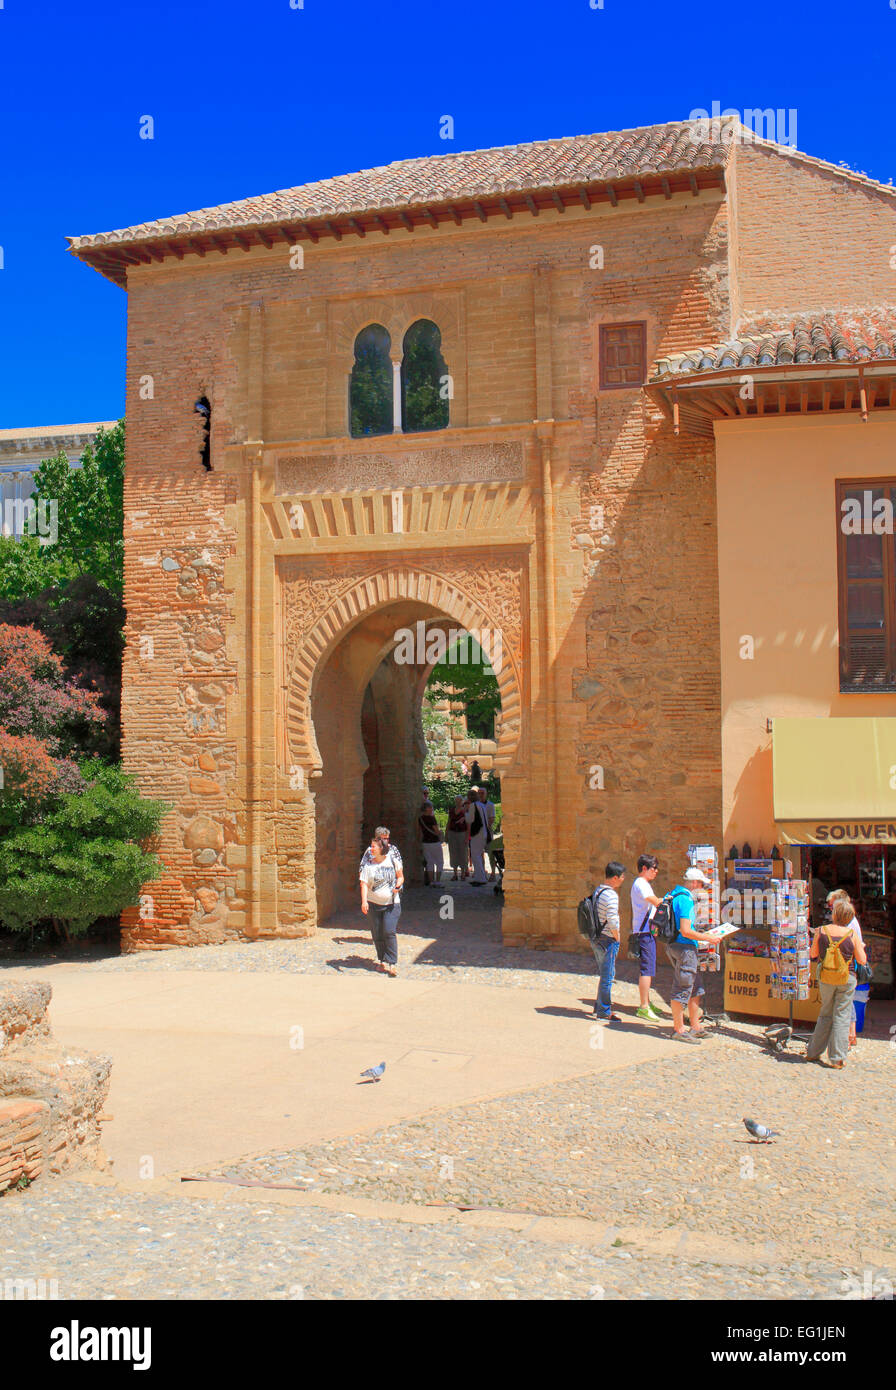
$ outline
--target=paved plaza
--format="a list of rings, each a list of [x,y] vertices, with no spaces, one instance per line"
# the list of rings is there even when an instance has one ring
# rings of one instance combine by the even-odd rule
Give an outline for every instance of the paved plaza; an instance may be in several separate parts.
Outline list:
[[[801,1063],[801,1045],[777,1059],[766,1053],[759,1023],[721,1020],[698,1049],[673,1045],[667,1025],[637,1020],[636,966],[623,961],[614,997],[624,1022],[606,1028],[590,1021],[595,979],[590,956],[502,948],[496,898],[463,885],[443,885],[442,890],[409,890],[402,922],[399,979],[379,976],[361,914],[340,917],[309,941],[247,943],[115,957],[98,954],[8,964],[13,976],[37,976],[53,983],[52,1022],[69,1049],[97,1048],[115,1059],[104,1134],[111,1169],[48,1179],[1,1199],[0,1277],[56,1279],[61,1298],[767,1298],[840,1299],[896,1281],[896,1224],[893,1185],[893,1005],[873,1004],[867,1029],[843,1073]],[[782,1131],[773,1144],[752,1145],[740,1121],[746,1113]],[[707,1013],[720,1011],[720,976],[708,976]],[[384,1080],[366,1083],[360,1071],[385,1059]],[[453,896],[455,919],[443,921],[438,907]],[[656,1000],[668,996],[663,966]]]

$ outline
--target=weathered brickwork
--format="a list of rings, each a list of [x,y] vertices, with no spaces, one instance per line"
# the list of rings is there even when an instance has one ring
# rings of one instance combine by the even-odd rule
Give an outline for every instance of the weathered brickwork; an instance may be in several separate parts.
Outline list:
[[[800,171],[823,220],[830,200],[843,211],[816,247],[837,246],[837,267],[813,266],[808,250],[798,287],[787,278],[798,215],[783,200],[791,164],[739,152],[727,188],[560,213],[306,244],[303,270],[291,269],[288,246],[155,263],[130,269],[124,756],[145,790],[170,802],[160,850],[166,875],[125,918],[125,948],[143,949],[245,936],[303,935],[356,892],[357,853],[376,818],[386,814],[415,874],[414,817],[421,754],[418,707],[423,682],[383,665],[396,627],[421,620],[500,626],[508,653],[497,754],[506,820],[505,940],[575,943],[574,904],[611,856],[630,862],[645,847],[675,861],[689,840],[719,841],[721,812],[717,545],[713,441],[680,435],[640,389],[599,390],[599,326],[644,321],[648,360],[725,339],[742,307],[824,299],[825,286],[854,303],[859,285],[846,244],[868,201],[866,192],[835,193],[830,176]],[[347,439],[348,382],[356,333],[369,322],[386,326],[397,362],[404,332],[420,317],[436,321],[455,391],[446,432]],[[201,469],[195,401],[204,394],[212,404],[212,473]]]
[[[733,183],[738,227],[737,297],[734,307],[735,318],[797,314],[808,308],[889,304],[894,300],[894,272],[890,264],[891,248],[896,242],[896,207],[893,200],[828,168],[759,147],[747,145],[734,147]]]
[[[52,992],[49,984],[9,981],[0,984],[0,1192],[21,1182],[30,1183],[47,1171],[56,1173],[77,1165],[105,1166],[106,1159],[100,1147],[100,1116],[110,1084],[111,1058],[80,1049],[76,1057],[53,1039],[47,1012]]]

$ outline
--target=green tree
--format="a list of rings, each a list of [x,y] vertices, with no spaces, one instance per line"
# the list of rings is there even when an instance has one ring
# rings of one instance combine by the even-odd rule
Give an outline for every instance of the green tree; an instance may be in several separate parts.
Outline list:
[[[436,703],[440,697],[426,687],[421,709],[421,719],[426,747],[423,765],[423,781],[428,783],[437,776],[436,769],[437,762],[450,764],[452,740],[460,731],[460,722],[450,711],[437,710]]]
[[[494,728],[495,717],[501,706],[500,692],[496,676],[484,652],[474,638],[468,637],[468,659],[459,661],[457,644],[446,652],[445,657],[434,666],[425,693],[434,700],[445,698],[463,701],[470,737],[492,736],[477,731]]]
[[[79,576],[90,575],[111,594],[119,597],[123,591],[123,497],[125,421],[119,421],[111,430],[99,429],[95,442],[82,453],[80,467],[71,467],[64,452],[42,462],[34,474],[34,499],[46,505],[48,520],[54,503],[56,510],[56,539],[51,543],[43,543],[37,534],[0,538],[0,600],[17,601],[52,590],[60,592]]]
[[[167,808],[164,803],[140,797],[132,777],[113,767],[101,767],[85,762],[80,768],[87,785],[80,795],[64,794],[56,808],[38,825],[20,828],[0,839],[0,922],[14,931],[24,931],[48,919],[65,938],[83,933],[99,917],[117,915],[123,908],[137,903],[141,886],[160,877],[164,866],[145,846],[156,836]]]
[[[409,328],[404,338],[401,376],[404,402],[403,425],[405,433],[446,428],[449,422],[449,399],[442,387],[448,376],[446,364],[440,350],[441,336],[437,325],[428,320],[420,320]]]
[[[41,545],[36,536],[26,534],[20,537],[0,536],[0,603],[12,603],[37,594],[49,588],[66,584],[75,575],[70,563],[60,558],[53,545]]]
[[[108,431],[101,427],[94,441],[81,455],[81,468],[72,468],[62,453],[42,463],[35,473],[35,495],[49,503],[55,500],[58,510],[58,537],[55,544],[41,546],[41,557],[47,567],[47,575],[40,588],[59,583],[58,574],[50,572],[59,566],[66,567],[68,579],[78,575],[91,575],[110,592],[120,595],[123,590],[123,501],[125,424],[122,419]]]
[[[353,437],[390,433],[393,428],[392,367],[389,355],[389,334],[380,325],[370,325],[359,334],[355,344],[355,359],[350,382],[350,430]]]

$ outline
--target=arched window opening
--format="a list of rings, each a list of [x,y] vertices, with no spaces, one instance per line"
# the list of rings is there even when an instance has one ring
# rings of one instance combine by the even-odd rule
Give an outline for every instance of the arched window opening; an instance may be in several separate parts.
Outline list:
[[[453,394],[451,381],[441,350],[441,334],[437,324],[428,320],[418,320],[407,330],[403,343],[403,357],[401,369],[403,431],[414,432],[446,428],[449,423],[449,401]]]
[[[391,341],[388,331],[380,324],[370,324],[357,335],[354,347],[355,360],[350,379],[349,398],[350,431],[352,438],[390,433],[393,429],[393,373],[389,353]]]
[[[202,417],[202,430],[200,450],[200,457],[202,465],[207,471],[211,471],[210,450],[211,407],[207,397],[203,396],[195,402],[194,412]]]

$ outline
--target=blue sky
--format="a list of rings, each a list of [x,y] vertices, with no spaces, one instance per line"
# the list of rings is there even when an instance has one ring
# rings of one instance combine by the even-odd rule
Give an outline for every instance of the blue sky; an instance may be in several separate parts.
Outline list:
[[[886,0],[684,4],[645,0],[605,0],[601,11],[584,0],[475,0],[304,0],[304,9],[291,9],[289,0],[203,0],[96,0],[86,5],[0,0],[0,245],[4,252],[0,278],[0,428],[115,418],[124,408],[126,295],[68,254],[65,235],[97,232],[408,157],[684,119],[694,108],[796,108],[800,149],[888,181],[896,175],[891,119],[896,12]],[[138,139],[140,116],[154,116],[155,140]],[[454,116],[455,141],[439,139],[439,117]]]

